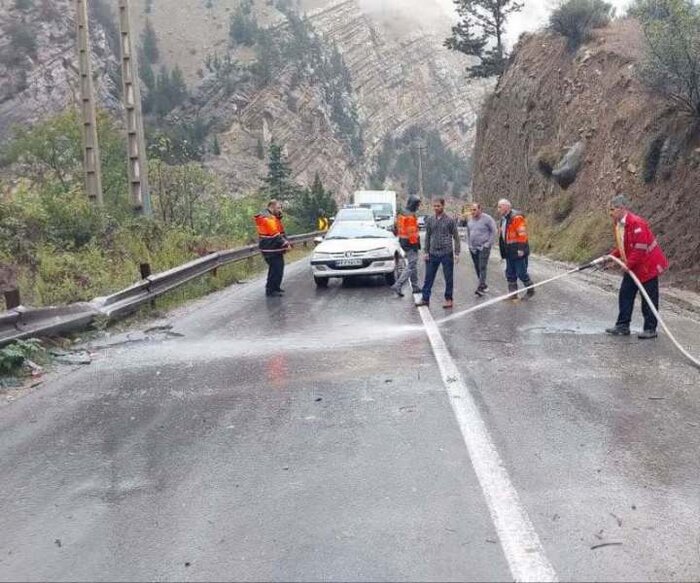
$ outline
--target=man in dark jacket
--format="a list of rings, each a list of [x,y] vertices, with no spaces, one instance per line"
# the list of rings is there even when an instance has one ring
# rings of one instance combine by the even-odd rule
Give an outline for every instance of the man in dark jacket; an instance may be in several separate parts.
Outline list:
[[[498,210],[501,218],[499,228],[499,248],[501,256],[506,262],[506,276],[509,292],[514,292],[518,290],[518,278],[527,287],[532,286],[533,283],[528,273],[528,263],[530,251],[525,218],[522,212],[513,210],[511,202],[506,199],[501,199],[498,204]],[[527,291],[527,297],[532,297],[536,291],[530,287]],[[513,296],[513,300],[518,300],[517,296]]]
[[[406,208],[397,218],[396,225],[396,233],[399,238],[400,245],[405,252],[407,265],[395,283],[391,288],[399,297],[404,297],[402,289],[406,282],[410,280],[413,295],[421,292],[418,282],[418,258],[421,247],[420,240],[420,233],[416,214],[421,204],[420,198],[414,194],[408,197]]]
[[[266,296],[271,297],[279,297],[285,292],[281,288],[284,271],[284,255],[291,247],[291,243],[287,240],[282,222],[281,204],[276,200],[271,200],[266,209],[254,217],[259,239],[259,247],[268,266],[268,273],[266,285]]]

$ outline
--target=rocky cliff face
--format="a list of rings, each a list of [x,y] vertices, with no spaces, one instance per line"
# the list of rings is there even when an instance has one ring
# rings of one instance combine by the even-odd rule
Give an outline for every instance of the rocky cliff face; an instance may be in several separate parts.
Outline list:
[[[470,155],[473,142],[476,117],[486,85],[469,80],[464,73],[466,62],[464,56],[446,50],[442,44],[451,24],[448,19],[425,26],[412,19],[396,20],[396,14],[367,13],[358,0],[347,0],[331,4],[311,13],[311,22],[338,46],[351,72],[367,146],[366,155],[370,162],[385,135],[396,136],[412,125],[438,129],[446,145],[455,151],[466,156]],[[425,11],[438,10],[437,6],[426,6]]]
[[[0,141],[7,138],[12,125],[30,123],[63,109],[70,103],[77,103],[79,95],[74,10],[73,2],[66,0],[38,0],[34,2],[17,3],[13,0],[0,0],[0,30],[4,31],[0,39]],[[103,0],[91,1],[91,36],[93,52],[93,68],[98,96],[104,107],[118,108],[119,83],[118,40],[114,35],[114,23],[109,21]],[[17,8],[25,4],[26,8]]]
[[[245,192],[259,188],[260,178],[266,174],[266,148],[272,140],[284,145],[288,160],[298,183],[311,185],[317,171],[325,186],[335,193],[351,192],[360,178],[360,172],[354,162],[347,143],[337,137],[331,122],[327,104],[320,88],[307,82],[292,88],[292,71],[282,72],[273,84],[260,90],[253,88],[230,95],[216,84],[200,93],[195,99],[204,104],[196,110],[196,115],[214,123],[213,132],[217,134],[221,150],[221,155],[207,157],[207,165],[227,182],[232,193]]]
[[[437,129],[447,146],[466,157],[470,155],[474,138],[476,114],[486,87],[465,78],[465,58],[441,47],[451,23],[446,16],[428,26],[417,18],[370,12],[363,0],[307,0],[298,7],[307,14],[312,27],[323,36],[328,46],[336,45],[350,72],[352,92],[364,138],[364,154],[354,157],[335,131],[323,87],[307,83],[296,84],[289,71],[282,72],[270,85],[259,91],[238,83],[234,97],[210,87],[198,91],[196,98],[198,113],[216,122],[223,153],[207,162],[227,178],[232,190],[239,191],[255,187],[266,166],[255,154],[258,141],[273,138],[286,146],[297,181],[308,184],[317,171],[325,183],[343,199],[359,186],[365,186],[384,136],[397,136],[411,126]],[[207,54],[224,55],[228,50],[228,16],[238,3],[228,0],[215,3],[210,10],[204,10],[198,0],[184,0],[174,5],[166,0],[154,0],[150,17],[159,36],[164,64],[171,66],[179,63],[192,84],[201,84],[202,62]],[[279,26],[280,16],[262,2],[255,2],[255,11],[259,21],[267,26]],[[235,50],[235,60],[244,65],[255,60],[246,50]]]
[[[599,32],[594,40],[572,56],[561,38],[542,34],[526,37],[516,49],[514,61],[486,105],[478,127],[474,165],[474,196],[492,206],[503,196],[530,214],[536,249],[577,261],[601,254],[612,246],[612,233],[606,204],[615,193],[627,193],[638,212],[648,218],[673,267],[668,281],[700,288],[700,273],[696,262],[700,255],[700,238],[697,234],[700,207],[697,203],[697,185],[700,181],[700,150],[697,135],[688,132],[689,122],[668,109],[667,104],[646,92],[635,74],[642,50],[642,32],[634,20],[623,20]],[[573,147],[583,152],[581,166],[573,183],[565,190],[546,174]]]
[[[255,64],[255,52],[247,47],[229,48],[229,18],[239,5],[239,0],[133,0],[132,10],[137,31],[149,18],[157,32],[161,58],[154,68],[181,66],[193,98],[171,120],[200,118],[211,125],[211,142],[216,135],[220,154],[208,154],[205,162],[224,178],[233,194],[259,187],[259,177],[265,173],[265,159],[259,153],[272,138],[285,145],[297,182],[310,184],[316,171],[341,200],[366,184],[385,136],[398,137],[410,126],[438,130],[445,145],[466,158],[470,155],[475,133],[476,114],[486,87],[465,78],[465,58],[441,47],[451,23],[437,0],[415,3],[429,18],[400,8],[377,13],[375,3],[364,0],[289,0],[286,4],[307,15],[309,24],[323,39],[330,59],[335,46],[346,64],[350,86],[343,96],[343,108],[355,111],[363,137],[362,147],[353,152],[338,121],[338,100],[330,100],[328,86],[309,75],[300,79],[293,67],[282,67],[267,85],[246,79],[246,74],[221,77],[210,68],[212,56],[223,60],[230,54],[241,72]],[[73,4],[67,0],[33,0],[25,11],[16,9],[14,0],[0,0],[1,27],[25,26],[35,38],[34,48],[19,60],[12,58],[13,42],[6,33],[0,43],[0,94],[0,138],[5,137],[11,124],[33,122],[77,100]],[[108,16],[108,0],[93,0],[92,37],[94,68],[100,99],[105,106],[118,108],[119,75],[115,21]],[[285,17],[271,2],[255,0],[252,7],[261,27],[284,27]]]

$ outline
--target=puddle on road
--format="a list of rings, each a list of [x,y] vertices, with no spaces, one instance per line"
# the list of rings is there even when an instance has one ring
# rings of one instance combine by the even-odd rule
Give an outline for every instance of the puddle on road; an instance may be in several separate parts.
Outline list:
[[[220,360],[234,357],[249,358],[262,358],[277,354],[323,352],[381,345],[424,334],[424,330],[421,326],[413,325],[395,326],[366,323],[356,323],[351,326],[334,327],[321,330],[317,329],[260,337],[242,337],[236,338],[217,336],[195,340],[184,338],[174,339],[166,343],[150,344],[129,347],[125,346],[123,356],[133,355],[133,359],[129,358],[119,360],[133,360],[135,364],[148,365],[156,362],[160,364]]]
[[[549,322],[545,325],[527,326],[518,327],[517,331],[521,333],[546,334],[563,335],[600,335],[603,330],[600,326],[588,325],[568,321],[566,322]]]

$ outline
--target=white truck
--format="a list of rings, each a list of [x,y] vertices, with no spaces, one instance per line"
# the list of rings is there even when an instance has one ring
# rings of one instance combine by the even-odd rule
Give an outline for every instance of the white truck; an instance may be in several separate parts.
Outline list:
[[[397,196],[395,191],[356,191],[353,196],[353,205],[369,208],[373,211],[378,226],[388,230],[393,230],[395,224],[397,213]]]

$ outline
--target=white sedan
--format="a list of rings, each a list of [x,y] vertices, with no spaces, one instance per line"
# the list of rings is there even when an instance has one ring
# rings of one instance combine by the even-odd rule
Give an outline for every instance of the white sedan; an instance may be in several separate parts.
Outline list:
[[[378,227],[344,222],[335,224],[316,248],[311,259],[311,267],[316,286],[327,287],[330,278],[344,278],[362,276],[383,276],[388,285],[393,285],[404,260],[405,255],[397,239],[392,233]]]

